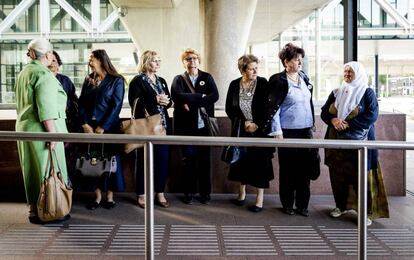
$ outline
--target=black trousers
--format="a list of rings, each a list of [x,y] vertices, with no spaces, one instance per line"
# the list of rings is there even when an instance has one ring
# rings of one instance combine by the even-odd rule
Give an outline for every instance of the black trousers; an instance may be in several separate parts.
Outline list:
[[[311,155],[310,150],[306,148],[278,148],[279,170],[279,186],[280,198],[283,208],[293,208],[295,203],[297,209],[307,209],[310,198],[310,178],[307,172],[309,166],[306,158]],[[303,129],[282,129],[284,138],[295,138],[312,139],[312,132],[310,128]]]
[[[183,190],[185,194],[194,194],[198,192],[202,195],[209,195],[211,192],[211,185],[210,162],[210,147],[206,146],[195,146],[190,145],[190,146],[182,146],[183,180]],[[195,135],[200,136],[207,136],[207,131],[204,127],[203,129],[199,129]]]

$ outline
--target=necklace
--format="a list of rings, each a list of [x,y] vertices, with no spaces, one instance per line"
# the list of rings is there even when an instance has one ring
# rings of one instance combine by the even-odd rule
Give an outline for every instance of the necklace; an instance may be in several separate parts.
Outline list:
[[[298,82],[299,80],[299,74],[295,73],[296,75],[296,77],[291,75],[287,73],[288,74],[286,74],[289,79],[294,82]]]
[[[250,81],[247,86],[246,86],[245,82],[244,84],[242,80],[242,87],[245,92],[246,90],[246,95],[249,97],[253,96],[252,95],[252,93],[254,89],[254,82],[256,81]]]

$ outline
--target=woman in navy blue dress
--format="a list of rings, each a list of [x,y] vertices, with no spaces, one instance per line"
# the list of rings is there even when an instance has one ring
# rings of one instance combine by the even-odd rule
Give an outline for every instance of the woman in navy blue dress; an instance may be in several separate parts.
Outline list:
[[[122,107],[125,89],[125,83],[124,78],[116,71],[104,49],[93,50],[90,56],[89,63],[92,72],[84,81],[79,99],[80,118],[84,133],[91,134],[119,133],[120,123],[119,115]],[[117,172],[109,175],[104,175],[92,182],[96,197],[94,201],[87,205],[87,208],[93,210],[97,208],[101,205],[109,209],[113,208],[115,204],[113,197],[113,191],[124,191],[124,180],[121,160],[117,150],[120,148],[116,145],[105,145],[105,151],[111,153],[111,155],[116,155],[117,161]],[[107,192],[106,196],[107,200],[102,205],[102,192]]]

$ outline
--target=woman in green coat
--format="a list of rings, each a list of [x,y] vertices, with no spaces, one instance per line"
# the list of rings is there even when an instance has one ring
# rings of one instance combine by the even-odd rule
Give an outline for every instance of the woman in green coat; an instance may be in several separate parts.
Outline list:
[[[44,39],[36,39],[29,42],[27,55],[31,60],[18,75],[15,86],[16,90],[16,108],[17,112],[16,131],[20,132],[48,132],[67,133],[65,121],[66,95],[61,85],[48,68],[52,60],[52,55],[53,47],[50,42]],[[20,163],[23,175],[27,201],[29,205],[29,221],[33,223],[39,223],[36,205],[40,190],[41,185],[44,178],[48,156],[48,144],[56,153],[57,161],[63,177],[66,183],[68,179],[66,165],[63,142],[24,141],[17,141]]]

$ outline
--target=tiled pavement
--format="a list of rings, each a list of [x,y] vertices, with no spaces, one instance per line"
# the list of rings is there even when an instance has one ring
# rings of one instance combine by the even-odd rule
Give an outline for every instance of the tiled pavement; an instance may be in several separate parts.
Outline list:
[[[155,259],[312,259],[355,259],[357,252],[357,240],[356,213],[350,213],[338,219],[329,218],[329,214],[333,201],[332,196],[312,196],[309,218],[297,215],[289,216],[280,212],[280,203],[278,197],[273,195],[266,195],[264,212],[252,213],[245,208],[230,204],[231,195],[213,195],[213,200],[208,206],[196,202],[192,205],[185,205],[180,200],[180,195],[168,194],[172,205],[169,209],[155,208]],[[91,195],[81,194],[76,197],[72,213],[72,219],[62,224],[38,226],[27,223],[24,203],[0,203],[0,259],[144,259],[144,211],[133,204],[134,194],[122,194],[117,196],[117,206],[111,210],[99,208],[94,211],[85,210],[83,202]],[[409,195],[405,197],[390,197],[391,218],[378,220],[368,229],[368,259],[414,259],[414,196]],[[16,209],[12,214],[7,213],[10,208]],[[249,195],[248,199],[252,204],[254,197]]]

